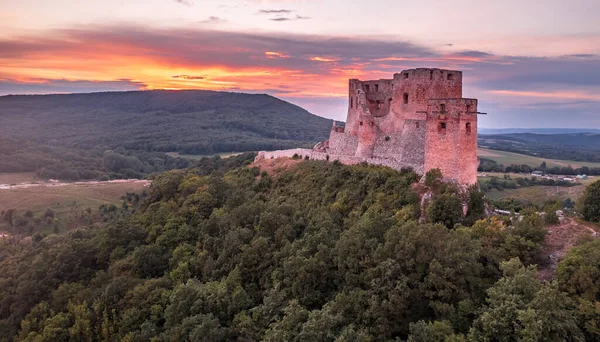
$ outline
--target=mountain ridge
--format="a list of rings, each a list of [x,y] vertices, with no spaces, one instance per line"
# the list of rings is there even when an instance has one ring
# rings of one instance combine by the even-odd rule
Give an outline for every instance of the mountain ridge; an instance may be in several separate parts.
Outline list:
[[[330,127],[330,120],[314,115],[298,106],[269,95],[197,90],[153,90],[139,91],[33,95],[9,95],[0,97],[0,131],[5,137],[20,139],[30,133],[31,140],[41,143],[53,142],[63,146],[90,148],[96,145],[151,151],[203,154],[249,150],[292,147],[314,143],[327,137]],[[53,130],[45,130],[42,125],[51,125]]]

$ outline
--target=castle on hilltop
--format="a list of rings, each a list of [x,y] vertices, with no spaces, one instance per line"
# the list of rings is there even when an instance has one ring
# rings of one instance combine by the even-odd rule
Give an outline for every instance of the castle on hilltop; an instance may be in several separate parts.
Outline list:
[[[329,140],[319,143],[312,149],[299,149],[265,152],[260,152],[256,159],[265,159],[297,155],[307,157],[311,159],[336,160],[346,164],[354,164],[362,162],[389,166],[396,169],[410,167],[419,173],[424,173],[431,169],[439,168],[445,179],[463,184],[473,184],[477,182],[477,114],[484,114],[477,112],[477,99],[462,98],[462,72],[453,70],[418,68],[407,70],[394,74],[393,79],[362,81],[355,79],[349,80],[348,112],[345,126],[337,125],[334,120]]]

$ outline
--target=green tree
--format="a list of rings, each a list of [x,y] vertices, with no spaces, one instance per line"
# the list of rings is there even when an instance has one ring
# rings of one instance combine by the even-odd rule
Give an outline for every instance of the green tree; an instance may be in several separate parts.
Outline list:
[[[462,202],[456,195],[450,194],[442,194],[433,198],[433,200],[426,209],[427,217],[432,223],[440,223],[444,225],[448,228],[453,228],[455,224],[461,222],[463,211]]]
[[[526,309],[542,286],[536,277],[536,270],[534,266],[524,267],[519,260],[515,258],[501,264],[503,276],[493,287],[488,290],[487,307],[474,323],[469,334],[470,339],[476,341],[514,341],[518,335],[521,328],[518,318],[521,311]]]
[[[433,187],[439,181],[443,178],[442,171],[438,168],[434,168],[426,172],[425,177],[425,185],[429,187]]]
[[[163,275],[168,266],[168,259],[161,248],[157,245],[140,246],[133,254],[133,269],[139,276],[147,278],[159,277]]]
[[[476,187],[478,186],[471,186],[469,189],[469,199],[466,217],[465,218],[464,224],[468,225],[472,225],[476,221],[484,218],[486,213],[485,212],[485,194]]]
[[[579,204],[579,210],[583,218],[584,219],[591,222],[600,222],[600,181],[597,181],[587,186],[582,197],[581,198]]]
[[[442,321],[428,322],[421,321],[410,324],[410,334],[408,338],[408,342],[466,342],[466,337],[460,334],[455,334],[454,330],[450,322],[446,321]]]

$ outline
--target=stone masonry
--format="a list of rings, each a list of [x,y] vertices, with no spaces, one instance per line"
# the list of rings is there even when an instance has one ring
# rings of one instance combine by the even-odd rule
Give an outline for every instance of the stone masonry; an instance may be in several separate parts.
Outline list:
[[[468,185],[477,183],[477,114],[484,114],[477,112],[477,99],[462,98],[462,72],[453,70],[419,68],[407,70],[394,74],[393,79],[362,81],[355,79],[349,80],[348,111],[345,126],[337,125],[334,120],[329,140],[318,144],[312,149],[299,149],[265,152],[260,152],[256,159],[268,158],[289,157],[296,155],[318,160],[338,160],[344,164],[368,163],[388,166],[397,169],[409,167],[422,174],[433,168],[439,168],[446,180]]]

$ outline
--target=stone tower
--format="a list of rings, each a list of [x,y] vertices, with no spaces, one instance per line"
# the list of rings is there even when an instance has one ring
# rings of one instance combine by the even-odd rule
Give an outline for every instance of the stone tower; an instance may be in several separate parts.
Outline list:
[[[394,160],[404,166],[410,166],[419,172],[425,172],[433,168],[440,168],[445,178],[465,184],[472,184],[476,182],[477,156],[477,99],[462,99],[462,71],[420,68],[407,70],[394,74],[393,79],[385,79],[366,81],[351,79],[349,83],[348,113],[344,130],[334,127],[330,136],[328,152],[357,158]]]

